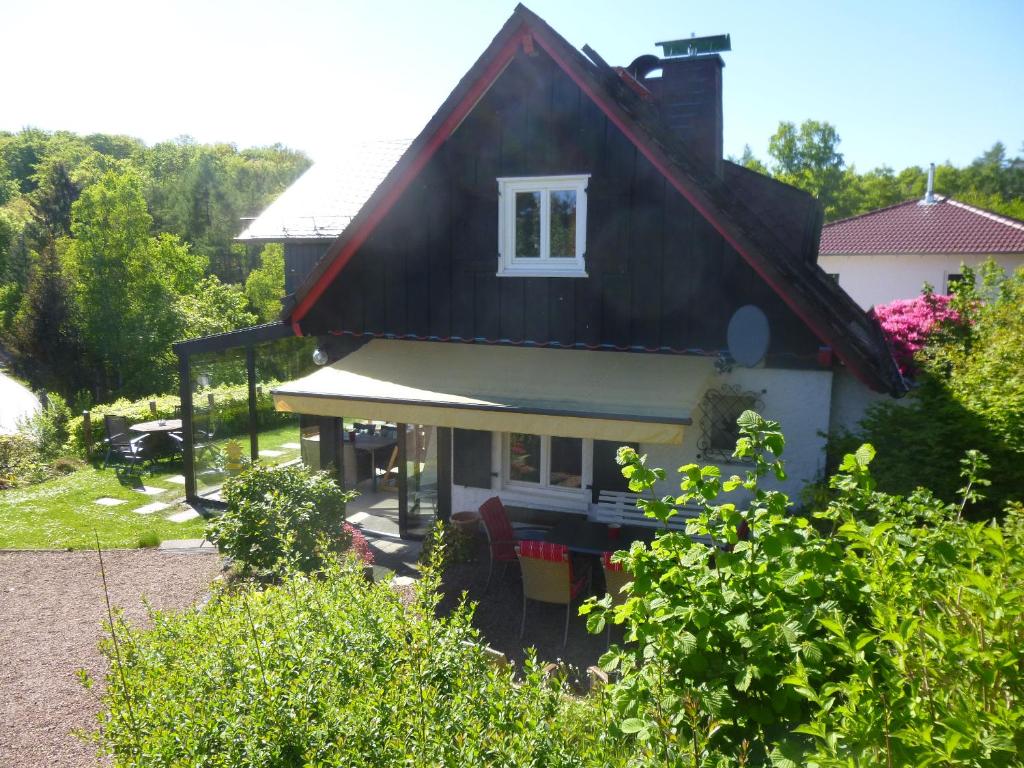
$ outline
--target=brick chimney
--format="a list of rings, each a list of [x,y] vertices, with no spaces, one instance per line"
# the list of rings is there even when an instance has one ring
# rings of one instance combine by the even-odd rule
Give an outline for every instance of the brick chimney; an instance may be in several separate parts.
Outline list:
[[[659,109],[668,124],[690,146],[694,158],[718,176],[722,174],[723,150],[722,71],[724,63],[718,52],[731,49],[729,35],[657,43],[663,48],[664,57],[644,56],[634,61],[628,69],[657,99]],[[660,76],[652,74],[661,68]]]

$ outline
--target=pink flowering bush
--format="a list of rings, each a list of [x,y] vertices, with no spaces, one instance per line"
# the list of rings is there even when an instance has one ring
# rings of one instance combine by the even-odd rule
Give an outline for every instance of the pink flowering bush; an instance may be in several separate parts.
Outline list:
[[[873,311],[883,330],[901,372],[907,374],[915,372],[914,357],[925,345],[933,332],[947,322],[958,323],[961,319],[960,315],[951,305],[951,296],[930,294],[921,295],[913,299],[899,300],[875,307]]]
[[[341,549],[351,552],[356,555],[363,564],[368,566],[374,564],[374,556],[366,538],[362,533],[348,522],[343,523]],[[348,544],[345,543],[345,539],[348,539]]]

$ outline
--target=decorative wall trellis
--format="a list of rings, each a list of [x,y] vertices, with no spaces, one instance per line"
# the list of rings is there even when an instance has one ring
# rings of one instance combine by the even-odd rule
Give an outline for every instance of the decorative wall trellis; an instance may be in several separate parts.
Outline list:
[[[699,458],[724,461],[731,460],[739,432],[736,422],[744,410],[760,411],[764,405],[759,393],[743,390],[736,386],[724,385],[706,393],[700,404],[700,419],[701,433],[698,439]]]

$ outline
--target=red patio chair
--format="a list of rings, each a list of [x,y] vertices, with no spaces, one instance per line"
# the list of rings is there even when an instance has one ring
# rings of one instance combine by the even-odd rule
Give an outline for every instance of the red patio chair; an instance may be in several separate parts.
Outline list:
[[[516,562],[515,544],[522,539],[542,538],[544,531],[538,528],[514,528],[499,497],[495,496],[489,499],[478,509],[488,541],[490,560],[485,592],[489,587],[495,562],[501,562],[503,566],[503,576],[509,562]]]
[[[566,605],[566,612],[563,647],[567,642],[572,603],[586,588],[588,580],[587,575],[576,577],[573,571],[572,561],[567,546],[543,541],[523,540],[515,547],[521,567],[523,588],[523,607],[520,637],[525,633],[526,605],[528,599],[549,603]]]

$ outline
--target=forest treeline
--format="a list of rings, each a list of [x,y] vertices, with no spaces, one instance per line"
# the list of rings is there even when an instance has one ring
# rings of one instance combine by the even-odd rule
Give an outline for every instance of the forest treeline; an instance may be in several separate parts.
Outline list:
[[[280,146],[240,149],[228,144],[200,144],[187,137],[150,146],[133,137],[29,130],[0,134],[0,332],[19,369],[34,385],[92,402],[175,390],[176,368],[170,344],[178,339],[241,328],[276,316],[283,291],[284,265],[280,246],[254,247],[233,243],[245,217],[255,216],[311,164],[306,155]]]
[[[748,145],[740,158],[733,158],[736,162],[803,189],[818,198],[824,208],[827,221],[839,219],[924,196],[927,182],[927,166],[910,166],[898,171],[887,165],[863,172],[848,164],[839,148],[841,141],[837,128],[828,122],[808,120],[798,126],[791,122],[781,122],[775,134],[770,138],[766,163],[756,157]],[[935,192],[1015,219],[1024,220],[1024,143],[1020,149],[1020,155],[1013,156],[1003,143],[997,141],[967,166],[956,167],[948,163],[936,163]]]
[[[276,317],[285,281],[281,246],[254,247],[233,243],[245,217],[255,216],[311,164],[304,154],[281,146],[241,149],[225,144],[200,144],[187,137],[150,146],[132,137],[29,130],[0,134],[0,339],[33,385],[61,393],[79,403],[173,391],[177,385],[173,341],[242,327]],[[877,168],[863,173],[845,162],[837,129],[827,122],[807,121],[799,125],[783,122],[769,142],[768,158],[762,162],[748,148],[738,162],[811,192],[821,201],[830,220],[924,196],[926,168]],[[1002,214],[1024,220],[1024,156],[1011,156],[999,142],[962,169],[944,163],[937,168],[936,191]]]

